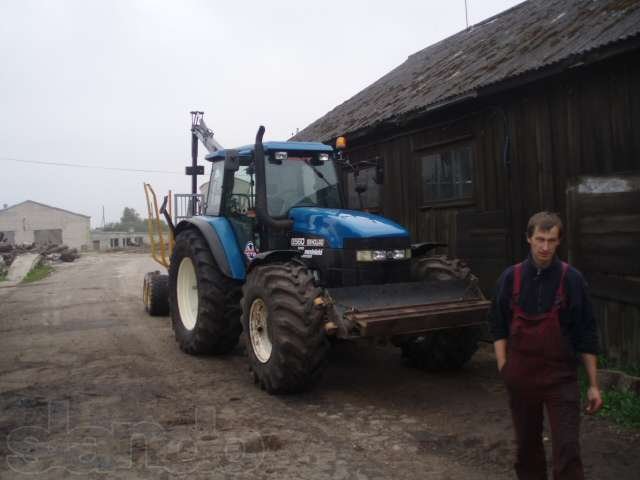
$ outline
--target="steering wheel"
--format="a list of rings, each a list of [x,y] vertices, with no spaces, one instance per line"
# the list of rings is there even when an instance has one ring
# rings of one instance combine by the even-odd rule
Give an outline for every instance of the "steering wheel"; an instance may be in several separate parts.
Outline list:
[[[290,207],[292,208],[296,207],[309,206],[317,206],[317,202],[316,202],[309,196],[305,196],[296,202]]]
[[[230,204],[229,206],[229,210],[231,214],[242,215],[246,215],[249,208],[250,202],[249,194],[242,194],[232,193],[229,199]]]

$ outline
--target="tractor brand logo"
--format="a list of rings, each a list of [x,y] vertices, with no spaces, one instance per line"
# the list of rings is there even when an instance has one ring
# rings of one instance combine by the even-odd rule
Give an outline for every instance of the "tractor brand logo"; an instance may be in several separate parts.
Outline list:
[[[291,246],[294,247],[303,247],[305,244],[305,239],[303,238],[291,238]]]
[[[251,261],[255,259],[258,253],[253,242],[249,241],[246,245],[244,249],[244,253],[247,258]]]
[[[302,257],[305,258],[309,258],[313,256],[322,256],[323,254],[323,250],[321,249],[305,249],[303,254]]]
[[[290,243],[292,247],[324,247],[325,241],[323,238],[292,238]]]
[[[308,238],[306,242],[306,246],[311,247],[324,247],[324,239],[320,238],[312,239],[314,238]]]

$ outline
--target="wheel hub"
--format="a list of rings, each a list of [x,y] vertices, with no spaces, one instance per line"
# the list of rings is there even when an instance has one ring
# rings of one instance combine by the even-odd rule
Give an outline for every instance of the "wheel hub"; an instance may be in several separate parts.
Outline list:
[[[199,302],[197,281],[195,269],[191,258],[185,256],[180,263],[177,278],[177,301],[181,321],[185,329],[192,331],[196,324],[198,315],[198,306]]]
[[[260,298],[256,298],[251,305],[249,316],[249,333],[252,349],[257,359],[262,363],[267,363],[271,356],[272,350],[272,345],[268,331],[268,310],[264,301]]]

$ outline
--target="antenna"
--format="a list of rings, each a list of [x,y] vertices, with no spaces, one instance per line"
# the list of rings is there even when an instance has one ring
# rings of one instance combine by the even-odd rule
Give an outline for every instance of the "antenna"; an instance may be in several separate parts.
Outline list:
[[[465,11],[466,25],[466,29],[469,30],[469,25],[468,8],[468,0],[464,0],[465,6]]]

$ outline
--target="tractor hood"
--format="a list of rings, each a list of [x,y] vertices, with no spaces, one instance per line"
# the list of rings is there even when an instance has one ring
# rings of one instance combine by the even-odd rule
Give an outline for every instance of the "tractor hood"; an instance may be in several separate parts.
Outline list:
[[[293,221],[293,234],[307,235],[324,238],[328,243],[329,248],[343,248],[343,241],[347,238],[359,238],[409,237],[408,231],[398,224],[383,217],[359,211],[321,208],[313,207],[297,207],[290,210],[289,216]]]

